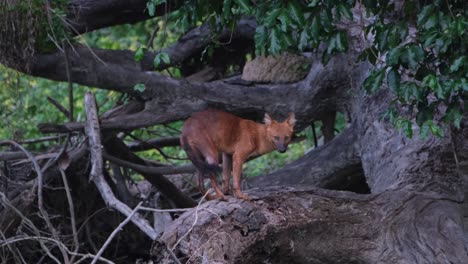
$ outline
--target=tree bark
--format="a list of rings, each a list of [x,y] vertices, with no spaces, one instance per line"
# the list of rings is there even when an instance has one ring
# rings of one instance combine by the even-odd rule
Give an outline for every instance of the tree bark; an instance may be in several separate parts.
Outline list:
[[[362,37],[361,26],[349,24],[349,50],[346,55],[337,55],[325,66],[317,56],[313,57],[310,73],[302,82],[278,85],[266,84],[241,85],[237,77],[211,82],[193,82],[183,79],[174,79],[148,70],[147,61],[153,54],[147,54],[142,63],[135,63],[131,51],[110,51],[76,46],[70,57],[73,82],[133,94],[144,102],[135,107],[134,103],[122,107],[123,112],[104,118],[101,125],[103,130],[127,130],[184,119],[196,111],[211,107],[227,110],[241,116],[259,120],[265,111],[281,117],[293,110],[298,120],[296,130],[300,131],[313,121],[323,119],[326,113],[348,109],[352,122],[344,132],[331,140],[332,133],[327,133],[327,143],[279,170],[247,181],[253,201],[249,202],[231,198],[227,201],[210,201],[195,207],[175,220],[155,243],[152,254],[157,263],[172,263],[177,258],[186,263],[468,263],[468,252],[463,225],[468,175],[468,130],[465,116],[460,130],[452,130],[444,137],[408,138],[381,118],[381,114],[388,106],[394,96],[385,87],[376,95],[368,95],[360,88],[370,69],[369,62],[357,62],[357,54],[368,46],[368,40]],[[37,54],[31,68],[31,74],[55,80],[67,80],[61,53],[51,54]],[[172,58],[182,62],[210,43],[202,40],[206,32],[203,26],[192,31],[167,50]],[[109,25],[145,19],[145,15],[120,20],[115,14],[93,23],[90,17],[100,12],[100,4],[92,2],[93,10],[81,16],[86,22],[72,16],[81,32]],[[195,202],[183,194],[161,174],[145,174],[145,178],[181,206],[192,206]],[[109,136],[109,141],[104,143],[107,151],[120,158],[143,164],[142,160],[130,153],[124,144]],[[83,123],[68,123],[58,126],[47,126],[44,132],[83,130]],[[356,178],[363,179],[367,194],[352,193],[347,186]],[[239,36],[251,38],[254,28],[250,22],[238,27]],[[139,3],[135,8],[141,10],[143,1],[107,1],[121,4],[120,10],[133,7],[129,3]],[[133,90],[134,84],[145,83],[145,91],[140,93]],[[190,49],[177,59],[175,51],[182,47]],[[341,189],[346,191],[326,190],[322,188]],[[82,4],[89,2],[76,0]]]
[[[248,194],[257,198],[251,203],[232,199],[227,202],[212,202],[192,211],[175,221],[153,249],[154,257],[162,252],[161,248],[167,247],[176,253],[180,259],[188,263],[253,263],[265,261],[275,263],[468,263],[468,254],[463,226],[464,183],[467,178],[465,167],[468,154],[468,131],[465,127],[445,137],[439,138],[433,136],[424,141],[418,137],[408,138],[381,118],[381,114],[388,106],[393,96],[387,88],[374,95],[368,95],[359,88],[367,74],[368,66],[362,65],[348,81],[348,92],[354,94],[345,102],[350,108],[350,113],[353,121],[350,127],[330,142],[277,171],[248,182],[253,189]],[[349,177],[357,174],[364,176],[371,195],[321,190],[306,191],[284,187],[293,184],[331,187],[339,185]],[[267,193],[264,186],[274,186],[281,191]],[[171,258],[157,259],[163,263],[172,263]]]

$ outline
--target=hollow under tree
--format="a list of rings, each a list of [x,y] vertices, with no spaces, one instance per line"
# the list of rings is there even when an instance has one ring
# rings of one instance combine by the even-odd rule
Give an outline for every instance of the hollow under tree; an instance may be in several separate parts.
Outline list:
[[[101,118],[105,151],[118,156],[120,144],[112,132],[132,129],[184,119],[194,112],[212,106],[243,116],[257,119],[266,111],[281,117],[293,110],[298,121],[297,132],[314,121],[333,119],[337,111],[347,112],[349,126],[339,135],[278,171],[247,180],[248,194],[255,198],[250,202],[233,199],[207,202],[184,214],[174,222],[154,244],[153,255],[158,262],[173,262],[172,251],[181,261],[214,263],[468,263],[468,251],[465,240],[464,222],[468,135],[465,117],[460,122],[460,128],[451,130],[446,137],[429,136],[426,140],[408,137],[380,116],[395,98],[387,83],[381,82],[382,89],[370,95],[361,88],[372,67],[371,62],[358,60],[358,56],[370,46],[373,38],[363,31],[361,23],[369,23],[363,16],[363,9],[357,6],[351,10],[358,21],[345,20],[337,26],[345,30],[349,47],[346,53],[332,56],[325,65],[318,51],[308,54],[311,61],[310,71],[302,81],[285,84],[271,84],[245,83],[234,77],[209,81],[171,78],[154,72],[153,62],[156,52],[146,52],[140,62],[135,62],[132,51],[92,49],[76,43],[69,52],[71,80],[76,83],[137,95],[140,100],[121,107],[120,112]],[[71,0],[67,19],[75,35],[103,27],[149,19],[144,13],[146,1],[94,1]],[[9,60],[2,56],[2,63],[31,75],[62,81],[67,81],[66,63],[61,52],[43,53],[35,52],[26,60]],[[176,42],[163,50],[170,58],[170,65],[162,63],[155,70],[163,70],[171,65],[185,65],[211,43],[212,28],[206,23],[189,31]],[[228,50],[252,50],[257,23],[253,18],[245,17],[238,21],[233,31],[221,30],[217,36],[219,43],[225,43]],[[144,176],[179,206],[194,205],[181,193],[173,190],[173,186],[161,174]],[[44,133],[83,130],[84,123],[72,122],[61,125],[44,124],[40,127]],[[180,8],[182,1],[168,1],[153,12],[158,15]],[[402,6],[396,1],[396,10],[384,19],[396,20]],[[133,88],[137,83],[145,83],[145,91],[137,92]],[[120,158],[142,164],[135,155]],[[225,63],[230,63],[229,52],[220,53]],[[364,194],[347,192],[355,187]],[[207,64],[220,64],[214,57]],[[415,34],[409,23],[409,34]],[[320,45],[319,52],[328,49]]]

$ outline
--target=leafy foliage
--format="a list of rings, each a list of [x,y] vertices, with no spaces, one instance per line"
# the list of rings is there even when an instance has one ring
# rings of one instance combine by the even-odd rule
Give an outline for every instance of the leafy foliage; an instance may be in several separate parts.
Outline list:
[[[366,59],[376,66],[364,83],[364,87],[371,93],[379,91],[384,83],[396,96],[395,107],[406,109],[405,114],[391,120],[398,128],[403,128],[407,135],[411,136],[413,132],[412,119],[422,129],[426,127],[438,127],[429,131],[442,135],[440,125],[444,122],[459,126],[463,108],[463,102],[468,86],[466,81],[468,66],[466,51],[468,41],[465,29],[468,25],[467,12],[463,1],[405,1],[399,19],[388,19],[389,15],[397,11],[393,2],[382,0],[366,0],[358,2],[365,8],[367,17],[372,17],[372,23],[362,30],[367,34],[373,36],[372,45],[361,53],[361,58]],[[231,29],[242,16],[252,16],[256,18],[255,51],[257,55],[275,55],[287,51],[297,51],[316,50],[322,42],[325,47],[322,58],[326,64],[335,53],[348,51],[347,33],[336,26],[344,19],[353,20],[352,8],[358,1],[317,0],[305,1],[258,1],[238,0],[210,1],[186,1],[182,8],[170,14],[168,20],[174,20],[179,29],[186,31],[202,22],[208,21],[218,31],[226,27]],[[409,32],[412,27],[416,30],[415,34]],[[444,105],[447,109],[442,111],[440,107]],[[387,118],[393,115],[389,112]]]
[[[394,6],[383,1],[376,1],[374,5],[367,5],[369,11],[373,12],[377,16],[375,22],[367,27],[367,32],[373,33],[375,37],[371,52],[362,55],[378,68],[372,72],[364,84],[365,88],[370,92],[375,92],[379,90],[385,77],[389,88],[396,96],[394,103],[395,107],[406,109],[406,114],[397,113],[394,108],[388,110],[385,117],[411,137],[413,132],[411,118],[415,117],[416,124],[420,127],[421,136],[426,137],[429,131],[433,134],[439,136],[443,136],[442,122],[449,123],[459,128],[468,86],[467,80],[468,64],[466,57],[468,38],[466,31],[468,24],[467,12],[463,1],[436,1],[432,2],[406,1],[404,8],[404,20],[397,22],[386,22],[384,16],[386,12],[393,11]],[[380,64],[372,54],[386,55],[386,61]],[[415,36],[409,35],[408,24],[416,30]]]
[[[352,19],[352,14],[350,10],[355,1],[313,1],[309,3],[301,1],[257,1],[239,0],[211,1],[206,0],[202,1],[187,1],[178,11],[171,13],[168,19],[175,19],[175,25],[184,31],[188,30],[201,22],[208,21],[218,31],[225,27],[233,28],[237,20],[244,16],[255,16],[258,25],[255,36],[255,50],[257,55],[276,55],[288,50],[302,51],[316,49],[321,42],[325,42],[328,47],[324,53],[323,58],[326,63],[334,53],[346,51],[348,47],[345,31],[337,29],[336,24],[343,18]]]

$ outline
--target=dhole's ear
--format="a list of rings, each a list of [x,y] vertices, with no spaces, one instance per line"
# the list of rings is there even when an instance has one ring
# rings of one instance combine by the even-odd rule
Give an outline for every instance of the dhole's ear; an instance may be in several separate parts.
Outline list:
[[[264,119],[264,123],[268,126],[271,125],[272,121],[272,119],[268,113],[265,113]]]
[[[296,123],[295,114],[294,112],[290,112],[288,117],[287,122],[291,127],[294,127],[295,123]]]

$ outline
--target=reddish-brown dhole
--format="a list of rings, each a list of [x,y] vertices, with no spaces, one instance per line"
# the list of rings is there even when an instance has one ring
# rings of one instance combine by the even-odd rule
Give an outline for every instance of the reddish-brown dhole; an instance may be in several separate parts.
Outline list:
[[[243,164],[247,159],[265,154],[276,149],[280,152],[285,152],[291,139],[295,122],[295,117],[294,113],[290,113],[288,118],[283,122],[278,122],[274,120],[266,113],[264,119],[264,124],[257,123],[251,120],[243,119],[228,113],[217,110],[211,109],[193,114],[183,125],[181,137],[181,144],[190,159],[196,168],[198,173],[199,188],[202,194],[206,193],[204,186],[204,178],[208,177],[211,181],[213,187],[217,198],[224,199],[224,194],[229,193],[229,179],[232,170],[234,195],[239,198],[247,200],[250,198],[240,190],[240,183]],[[223,178],[221,191],[217,183],[216,177],[219,170],[219,157],[222,152],[222,156]]]

